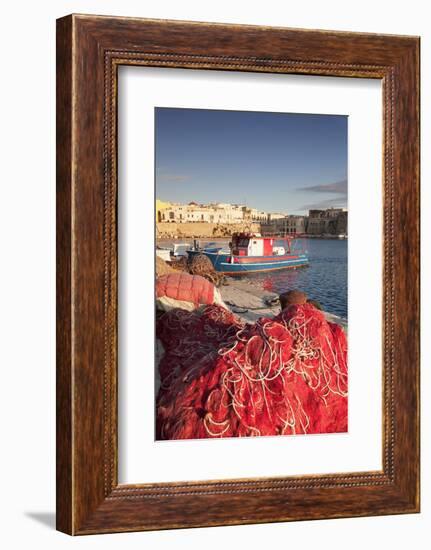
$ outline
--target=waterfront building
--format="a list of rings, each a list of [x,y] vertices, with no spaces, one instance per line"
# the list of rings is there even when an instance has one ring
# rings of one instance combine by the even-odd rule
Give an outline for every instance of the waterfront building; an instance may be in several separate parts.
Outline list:
[[[244,216],[243,220],[254,222],[262,222],[264,223],[268,221],[268,213],[264,211],[261,211],[257,209],[244,206],[243,208]]]
[[[193,202],[187,204],[170,204],[167,208],[160,210],[160,215],[157,219],[161,222],[185,223],[190,222],[201,222],[221,224],[240,223],[244,220],[244,205],[235,205],[224,203],[214,203],[206,205]]]
[[[286,213],[282,214],[283,213],[269,213],[268,216],[268,222],[272,222],[273,220],[282,219],[286,217],[287,215]]]
[[[335,235],[347,235],[347,226],[348,214],[346,209],[340,208],[331,208],[329,209],[315,209],[309,210],[308,222],[306,232],[311,235],[322,235],[326,234]]]
[[[225,203],[217,203],[214,205],[217,210],[222,211],[225,221],[221,223],[241,223],[244,219],[244,205],[233,204]]]
[[[156,199],[156,222],[159,223],[162,221],[162,212],[167,209],[171,208],[171,203],[167,201],[163,201],[159,199]]]
[[[348,215],[347,211],[342,211],[337,217],[336,230],[336,234],[339,235],[347,235],[348,233]]]
[[[298,215],[291,215],[286,217],[286,234],[302,234],[306,232],[306,217]]]
[[[322,211],[310,211],[309,213],[307,227],[307,234],[318,235],[326,233],[327,231],[328,219],[320,215],[320,212],[324,212]]]
[[[156,200],[157,222],[190,223],[200,222],[218,224],[228,224],[257,223],[261,225],[261,231],[267,233],[274,233],[282,235],[297,234],[326,235],[324,234],[341,235],[347,234],[347,221],[348,215],[346,210],[341,208],[315,209],[309,211],[309,216],[301,215],[290,215],[279,213],[271,213],[241,204],[220,203],[200,204],[193,201],[187,204],[169,203]]]
[[[267,234],[289,235],[290,234],[302,234],[306,232],[306,217],[299,215],[284,215],[286,216],[273,218],[272,220],[272,216],[265,224],[262,224],[262,231]]]

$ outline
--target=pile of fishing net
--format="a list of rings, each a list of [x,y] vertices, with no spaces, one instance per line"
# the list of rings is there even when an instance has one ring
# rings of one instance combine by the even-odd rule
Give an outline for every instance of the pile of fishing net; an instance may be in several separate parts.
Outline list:
[[[224,278],[224,275],[216,271],[211,261],[208,257],[203,254],[194,254],[188,258],[186,270],[193,275],[199,275],[205,278],[211,282],[216,286],[220,285]]]
[[[157,399],[157,439],[179,439],[271,435],[309,434],[347,431],[347,339],[341,326],[326,321],[324,314],[309,303],[287,306],[276,318],[262,318],[253,324],[244,324],[230,312],[216,305],[209,306],[190,312],[176,309],[166,313],[157,321],[157,334],[165,351],[159,365],[161,384]]]
[[[174,272],[174,269],[166,262],[163,259],[156,255],[156,276],[160,276],[168,274]]]
[[[201,276],[175,271],[156,278],[156,309],[159,311],[169,311],[175,308],[181,308],[182,310],[191,311],[203,305],[209,305],[216,304],[222,307],[226,307],[217,288],[206,279]]]
[[[171,262],[171,266],[174,270],[187,272],[187,257],[183,256],[179,256],[181,257],[174,258]]]

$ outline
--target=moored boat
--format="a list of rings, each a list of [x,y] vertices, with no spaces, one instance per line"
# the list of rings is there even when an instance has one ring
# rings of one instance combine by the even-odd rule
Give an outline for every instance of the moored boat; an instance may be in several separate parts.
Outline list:
[[[186,251],[190,256],[203,254],[210,259],[216,271],[229,275],[243,275],[249,273],[258,273],[282,269],[303,267],[309,264],[308,256],[298,244],[294,236],[278,237],[269,237],[246,233],[235,233],[232,237],[232,241],[229,245],[229,250],[222,247],[201,248],[197,246],[192,250]]]
[[[171,259],[171,251],[169,248],[163,247],[156,247],[156,255],[166,262],[169,262]]]

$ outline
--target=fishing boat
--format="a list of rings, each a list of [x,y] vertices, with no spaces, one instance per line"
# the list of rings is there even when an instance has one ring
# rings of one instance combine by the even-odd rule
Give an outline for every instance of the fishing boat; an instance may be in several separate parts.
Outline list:
[[[171,249],[166,247],[161,247],[157,246],[156,249],[156,255],[163,260],[167,262],[171,261]]]
[[[189,243],[175,243],[170,247],[156,246],[156,255],[162,259],[167,262],[174,260],[187,255],[187,251],[191,249],[192,245]]]
[[[221,247],[209,247],[201,248],[196,244],[192,250],[187,251],[189,256],[203,254],[210,259],[216,271],[229,275],[242,275],[250,273],[259,273],[282,269],[304,267],[310,263],[306,252],[304,252],[297,239],[293,236],[280,237],[270,236],[262,236],[258,234],[242,233],[234,233],[228,250]]]

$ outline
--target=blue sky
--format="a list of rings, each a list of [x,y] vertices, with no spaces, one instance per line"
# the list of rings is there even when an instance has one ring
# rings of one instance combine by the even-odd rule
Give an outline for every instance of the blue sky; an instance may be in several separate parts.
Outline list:
[[[158,199],[184,203],[194,201],[199,203],[220,202],[240,203],[266,211],[295,214],[304,213],[311,208],[347,207],[347,117],[339,115],[320,115],[166,108],[155,108],[156,159],[156,195]]]

